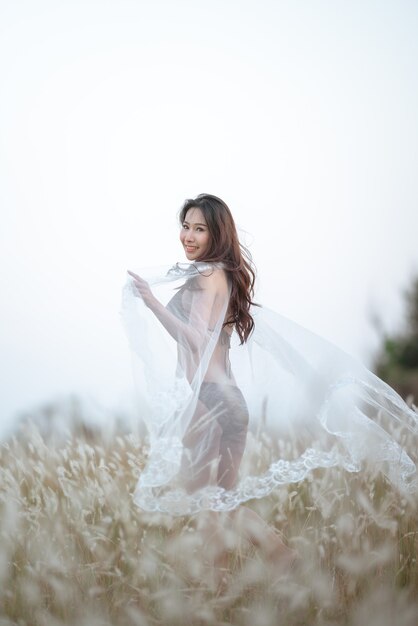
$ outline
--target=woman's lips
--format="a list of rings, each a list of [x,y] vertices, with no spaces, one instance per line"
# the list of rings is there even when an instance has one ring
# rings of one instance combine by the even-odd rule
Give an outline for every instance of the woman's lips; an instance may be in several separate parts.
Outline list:
[[[197,247],[188,246],[186,245],[185,247],[187,252],[193,252],[196,248]]]

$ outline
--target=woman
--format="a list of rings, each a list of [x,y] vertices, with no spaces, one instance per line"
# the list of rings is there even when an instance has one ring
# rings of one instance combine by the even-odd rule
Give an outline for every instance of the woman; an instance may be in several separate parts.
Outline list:
[[[230,490],[236,483],[238,470],[245,445],[248,422],[248,410],[243,395],[236,383],[229,359],[230,341],[234,326],[243,343],[248,337],[254,324],[249,311],[254,280],[254,273],[241,251],[233,219],[228,207],[219,199],[206,195],[185,203],[180,214],[181,229],[180,238],[188,261],[210,261],[211,266],[198,266],[199,272],[188,280],[164,308],[152,293],[147,282],[130,271],[134,284],[145,304],[177,342],[178,358],[177,374],[185,374],[190,385],[195,384],[197,373],[199,378],[197,402],[193,402],[193,416],[188,422],[182,437],[183,450],[181,470],[185,487],[190,493],[211,483]],[[211,340],[222,316],[224,317],[216,343]],[[202,357],[206,350],[211,353],[207,357],[207,366],[202,366]]]
[[[322,339],[281,316],[253,303],[254,273],[249,254],[239,242],[233,218],[227,205],[217,196],[202,194],[186,202],[180,212],[180,239],[189,263],[137,273],[131,272],[124,293],[122,315],[132,348],[143,414],[150,434],[150,452],[147,465],[142,473],[134,496],[137,504],[145,510],[187,514],[202,510],[231,511],[250,499],[264,497],[278,485],[301,481],[314,469],[338,465],[349,471],[360,471],[368,461],[400,490],[417,491],[416,464],[396,440],[396,426],[418,432],[417,416],[394,391],[357,361]]]

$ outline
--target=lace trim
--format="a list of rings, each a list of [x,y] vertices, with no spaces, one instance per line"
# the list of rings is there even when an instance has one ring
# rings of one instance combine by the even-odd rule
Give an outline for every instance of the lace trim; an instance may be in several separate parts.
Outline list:
[[[190,515],[202,510],[228,511],[251,499],[265,497],[277,486],[303,481],[315,468],[328,468],[338,466],[350,472],[359,472],[372,451],[375,464],[397,488],[408,493],[417,493],[418,483],[415,464],[395,440],[381,427],[369,418],[356,406],[352,406],[351,421],[352,429],[345,431],[331,428],[333,413],[331,402],[334,393],[347,386],[356,385],[369,392],[371,397],[377,396],[373,386],[352,377],[343,377],[334,383],[328,391],[323,405],[317,415],[318,420],[326,432],[338,438],[336,444],[329,450],[309,448],[297,459],[288,461],[281,459],[273,463],[265,473],[259,476],[248,476],[242,479],[235,489],[229,490],[216,486],[209,486],[191,494],[180,488],[171,488],[168,484],[170,477],[175,475],[181,460],[181,442],[170,442],[169,456],[160,447],[160,454],[153,456],[153,461],[144,471],[140,478],[133,497],[135,503],[145,511],[169,513],[173,515]],[[405,425],[414,432],[418,432],[418,418],[414,412],[409,410],[410,423]],[[400,405],[389,387],[379,395],[396,406]],[[405,407],[400,406],[404,413]],[[157,475],[162,480],[156,480]]]

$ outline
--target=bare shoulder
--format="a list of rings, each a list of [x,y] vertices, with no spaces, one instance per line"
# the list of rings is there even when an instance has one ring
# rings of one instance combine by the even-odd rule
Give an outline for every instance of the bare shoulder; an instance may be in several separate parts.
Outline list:
[[[202,289],[206,289],[218,291],[227,291],[228,287],[228,282],[227,275],[226,271],[222,268],[214,264],[213,266],[203,271],[199,274],[198,281],[199,287]]]

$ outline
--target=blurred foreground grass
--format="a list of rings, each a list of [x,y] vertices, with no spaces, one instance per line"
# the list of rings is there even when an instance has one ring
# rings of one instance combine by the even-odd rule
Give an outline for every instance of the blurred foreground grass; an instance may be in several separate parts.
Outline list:
[[[141,512],[132,502],[131,495],[147,452],[140,437],[125,432],[109,434],[80,429],[60,441],[43,437],[35,425],[26,422],[18,433],[0,445],[0,626],[11,624],[57,626],[64,624],[93,626],[106,624],[147,626],[165,624],[172,626],[234,624],[238,626],[308,625],[415,626],[418,622],[417,501],[398,494],[383,479],[366,470],[357,476],[338,469],[314,472],[308,481],[277,490],[269,497],[249,504],[263,519],[283,533],[288,544],[299,551],[303,563],[284,575],[276,564],[267,564],[259,550],[242,542],[239,531],[232,526],[227,515],[219,518],[223,526],[222,540],[230,555],[221,591],[214,582],[211,564],[211,545],[200,530],[205,521],[205,515],[178,518]]]

